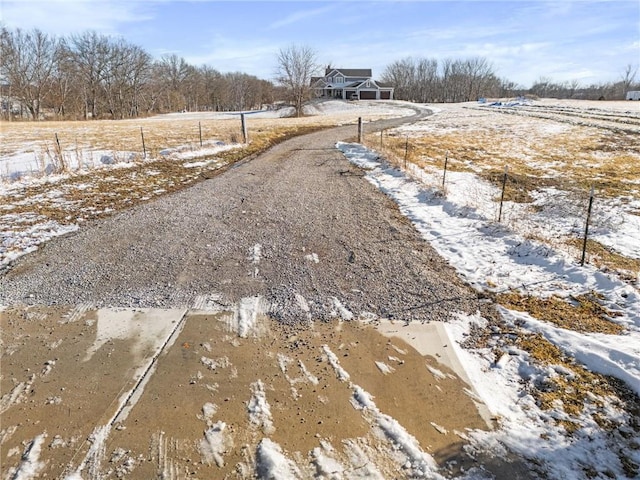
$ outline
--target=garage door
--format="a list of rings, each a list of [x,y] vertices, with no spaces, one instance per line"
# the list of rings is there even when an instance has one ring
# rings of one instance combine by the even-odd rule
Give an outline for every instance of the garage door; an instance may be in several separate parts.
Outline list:
[[[381,91],[381,95],[380,98],[383,99],[387,100],[390,99],[390,91]]]
[[[363,99],[371,99],[375,100],[376,98],[376,92],[374,91],[360,91],[360,98]]]

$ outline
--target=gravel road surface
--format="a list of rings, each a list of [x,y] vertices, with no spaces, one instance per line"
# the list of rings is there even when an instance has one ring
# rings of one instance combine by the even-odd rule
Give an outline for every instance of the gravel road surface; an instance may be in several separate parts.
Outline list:
[[[451,312],[475,310],[479,304],[474,292],[460,282],[454,273],[399,212],[393,202],[363,178],[363,172],[347,162],[335,146],[337,141],[353,140],[357,128],[353,125],[327,130],[291,139],[250,161],[242,162],[220,175],[189,188],[83,227],[80,231],[49,242],[36,252],[20,259],[0,280],[0,304],[74,305],[80,303],[101,307],[189,307],[204,300],[228,304],[259,295],[268,300],[270,315],[286,323],[340,316],[368,314],[406,321],[446,320]],[[428,114],[418,111],[414,116],[365,124],[368,131],[416,121]]]

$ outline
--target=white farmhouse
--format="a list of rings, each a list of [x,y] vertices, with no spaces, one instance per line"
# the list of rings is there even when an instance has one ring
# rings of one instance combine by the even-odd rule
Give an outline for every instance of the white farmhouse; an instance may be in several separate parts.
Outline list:
[[[626,95],[626,100],[640,100],[640,91],[628,91]]]

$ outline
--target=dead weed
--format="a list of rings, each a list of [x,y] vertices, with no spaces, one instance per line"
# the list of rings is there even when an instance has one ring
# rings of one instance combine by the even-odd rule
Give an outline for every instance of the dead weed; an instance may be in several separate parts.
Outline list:
[[[573,297],[568,301],[556,296],[544,298],[523,295],[514,291],[497,295],[496,301],[507,308],[530,313],[534,317],[542,321],[552,323],[562,328],[584,333],[602,333],[614,335],[620,334],[625,330],[622,326],[611,321],[611,317],[618,316],[615,312],[607,310],[601,303],[602,297],[594,292],[587,294]]]

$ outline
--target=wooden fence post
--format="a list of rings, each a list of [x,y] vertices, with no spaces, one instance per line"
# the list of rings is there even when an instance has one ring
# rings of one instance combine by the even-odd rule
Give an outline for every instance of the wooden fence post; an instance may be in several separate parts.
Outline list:
[[[142,139],[143,155],[143,159],[146,159],[146,149],[144,136],[143,129],[144,128],[140,127],[141,139]]]
[[[588,205],[587,216],[585,224],[585,228],[583,244],[581,260],[581,266],[584,266],[585,261],[587,244],[589,225],[594,197],[594,186],[591,186],[589,201]]]
[[[243,143],[247,144],[248,142],[248,137],[247,126],[246,122],[245,115],[244,113],[241,113],[241,126],[243,139]]]
[[[59,168],[61,171],[65,171],[67,167],[66,167],[62,149],[61,146],[58,135],[59,134],[55,133],[55,138],[57,147],[57,153],[58,161],[59,165],[55,168]]]
[[[406,137],[405,147],[404,164],[405,171],[407,167],[408,151],[409,144],[408,141],[408,134]]]
[[[363,131],[362,117],[358,117],[358,143],[362,143]]]

